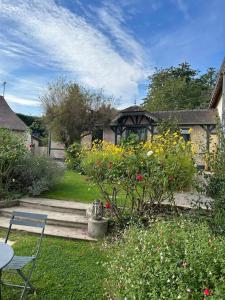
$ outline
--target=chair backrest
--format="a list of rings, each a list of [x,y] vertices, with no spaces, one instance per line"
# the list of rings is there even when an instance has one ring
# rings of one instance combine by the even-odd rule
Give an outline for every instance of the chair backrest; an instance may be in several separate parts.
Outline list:
[[[47,219],[48,216],[45,214],[39,214],[27,212],[18,211],[14,211],[13,210],[11,219],[10,219],[8,231],[5,239],[5,243],[7,243],[9,236],[10,233],[13,225],[27,226],[31,227],[35,227],[40,228],[40,237],[38,242],[37,243],[36,252],[35,256],[37,256],[40,248],[41,243],[44,233],[46,223]]]

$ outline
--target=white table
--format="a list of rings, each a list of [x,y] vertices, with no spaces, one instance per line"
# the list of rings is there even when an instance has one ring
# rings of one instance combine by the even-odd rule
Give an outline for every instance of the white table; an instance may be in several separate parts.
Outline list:
[[[1,300],[1,280],[2,270],[12,259],[14,255],[14,252],[11,246],[5,243],[0,242],[0,300]]]

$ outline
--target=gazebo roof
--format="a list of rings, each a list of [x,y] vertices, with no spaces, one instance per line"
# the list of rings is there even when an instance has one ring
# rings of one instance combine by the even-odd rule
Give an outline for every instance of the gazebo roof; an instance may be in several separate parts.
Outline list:
[[[145,112],[145,109],[143,107],[135,105],[136,106],[131,106],[124,109],[120,111],[121,113],[136,112]]]
[[[6,128],[11,130],[20,131],[26,131],[28,128],[25,124],[12,110],[7,103],[3,96],[0,96],[0,128]]]
[[[148,121],[152,120],[157,122],[158,121],[158,117],[152,113],[151,113],[147,111],[143,108],[139,106],[131,106],[125,109],[120,111],[117,116],[113,119],[110,125],[112,126],[116,126],[121,119],[126,118],[130,116],[145,116],[145,117],[150,120]]]

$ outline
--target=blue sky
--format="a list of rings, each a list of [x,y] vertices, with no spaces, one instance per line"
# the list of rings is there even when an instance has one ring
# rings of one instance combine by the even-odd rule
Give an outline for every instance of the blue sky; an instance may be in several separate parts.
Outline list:
[[[113,95],[118,101],[118,107],[124,107],[133,104],[135,98],[139,104],[146,93],[148,75],[152,73],[155,67],[166,67],[186,61],[204,73],[209,66],[219,68],[225,54],[225,0],[219,0],[104,0],[0,0],[0,82],[7,81],[5,97],[14,111],[29,114],[41,114],[42,110],[39,98],[44,92],[48,83],[62,76],[69,80],[75,81],[91,89],[103,89],[107,95]]]

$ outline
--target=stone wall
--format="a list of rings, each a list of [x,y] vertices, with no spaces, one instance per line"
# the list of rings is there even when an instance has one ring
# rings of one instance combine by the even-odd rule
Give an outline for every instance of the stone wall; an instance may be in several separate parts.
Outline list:
[[[103,133],[103,140],[114,144],[115,142],[115,133],[111,130],[113,129],[108,128],[104,128]]]
[[[92,145],[92,134],[87,134],[86,136],[84,132],[84,135],[81,139],[81,143],[82,147],[89,149],[91,149]]]

